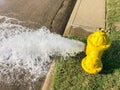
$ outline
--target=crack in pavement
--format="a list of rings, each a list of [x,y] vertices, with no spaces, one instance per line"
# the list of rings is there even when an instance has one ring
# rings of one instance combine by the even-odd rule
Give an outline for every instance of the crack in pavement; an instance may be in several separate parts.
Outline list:
[[[64,5],[65,0],[63,0],[60,6],[56,12],[56,13],[52,19],[50,23],[50,30],[52,30],[52,26],[56,17],[58,14],[60,10]]]

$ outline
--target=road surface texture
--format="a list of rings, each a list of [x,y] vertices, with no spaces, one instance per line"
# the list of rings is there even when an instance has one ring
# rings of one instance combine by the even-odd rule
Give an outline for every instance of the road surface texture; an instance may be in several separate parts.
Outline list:
[[[51,31],[61,34],[63,34],[66,24],[69,18],[71,12],[73,8],[76,1],[77,0],[0,0],[0,15],[2,15],[12,17],[17,19],[23,21],[25,26],[32,28],[40,28],[42,26],[46,26],[47,28],[51,29]]]

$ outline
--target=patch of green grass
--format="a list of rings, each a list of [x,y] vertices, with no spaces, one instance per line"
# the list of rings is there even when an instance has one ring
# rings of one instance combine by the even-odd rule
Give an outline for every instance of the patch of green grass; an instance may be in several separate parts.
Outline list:
[[[112,44],[110,48],[106,51],[105,51],[103,56],[102,58],[103,66],[104,66],[102,71],[98,74],[94,75],[91,75],[85,72],[84,71],[81,67],[81,61],[84,56],[85,58],[85,56],[84,52],[77,55],[78,56],[67,58],[69,59],[65,60],[61,57],[60,56],[56,62],[55,70],[54,75],[52,86],[52,90],[120,90],[120,31],[116,31],[115,28],[114,23],[116,22],[120,22],[120,4],[119,6],[120,0],[107,0],[107,28],[110,28],[111,30],[112,31],[108,34],[112,42]],[[81,40],[84,42],[86,42],[86,38],[76,37],[71,37],[71,36],[67,38],[75,39],[80,40]]]
[[[120,22],[120,0],[107,0],[107,13],[106,17],[107,21],[107,28],[112,30],[115,29],[114,23],[116,22]]]

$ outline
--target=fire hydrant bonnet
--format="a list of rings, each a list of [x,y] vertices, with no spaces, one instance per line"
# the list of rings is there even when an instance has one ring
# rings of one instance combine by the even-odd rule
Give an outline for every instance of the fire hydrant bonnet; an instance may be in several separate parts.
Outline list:
[[[111,44],[109,39],[107,35],[106,36],[106,32],[102,31],[96,31],[96,32],[90,35],[87,40],[88,43],[95,47],[104,47],[105,49],[109,48]]]

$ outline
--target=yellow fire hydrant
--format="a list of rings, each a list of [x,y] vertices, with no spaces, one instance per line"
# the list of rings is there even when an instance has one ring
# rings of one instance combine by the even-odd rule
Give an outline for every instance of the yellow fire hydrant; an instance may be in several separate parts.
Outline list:
[[[82,68],[87,72],[91,74],[96,74],[100,72],[102,70],[103,66],[101,59],[103,54],[104,50],[108,49],[110,47],[111,43],[105,31],[103,30],[105,29],[101,29],[101,28],[92,34],[88,36],[87,42],[86,51],[85,51],[87,56],[84,58],[83,57],[82,64]]]

